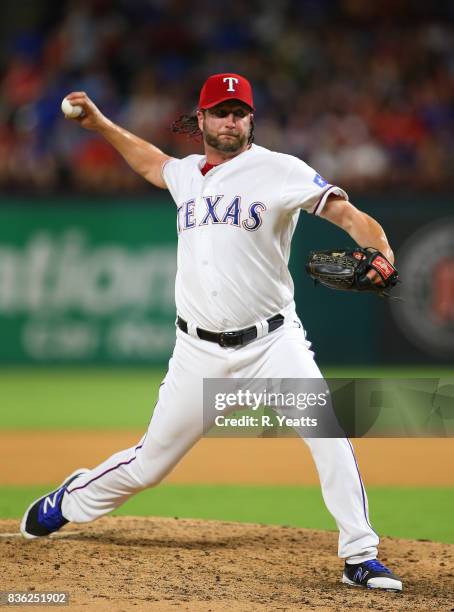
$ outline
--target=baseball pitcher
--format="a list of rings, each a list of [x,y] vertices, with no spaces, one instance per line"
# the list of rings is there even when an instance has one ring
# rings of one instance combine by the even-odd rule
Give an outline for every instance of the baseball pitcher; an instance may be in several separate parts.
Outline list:
[[[169,191],[175,203],[178,238],[178,263],[175,292],[177,313],[175,346],[148,430],[135,447],[120,451],[92,470],[78,469],[57,489],[32,503],[21,521],[21,532],[25,538],[38,538],[55,532],[68,522],[82,523],[92,521],[114,510],[139,491],[158,484],[203,434],[203,378],[294,378],[323,379],[295,308],[293,284],[288,268],[291,241],[301,210],[322,217],[345,230],[358,245],[360,256],[371,264],[363,267],[356,287],[384,289],[389,279],[396,279],[393,253],[381,225],[350,203],[344,189],[328,183],[301,159],[254,145],[254,102],[250,82],[236,73],[210,75],[201,90],[197,113],[179,118],[173,130],[203,137],[204,154],[175,159],[107,119],[83,91],[67,95],[70,106],[82,109],[68,115],[84,128],[100,133],[124,158],[131,167],[153,185]],[[377,560],[378,536],[370,525],[366,494],[351,443],[347,438],[310,438],[305,439],[316,465],[326,506],[336,521],[339,531],[338,554],[345,562],[342,580],[344,584],[401,592],[402,581]]]

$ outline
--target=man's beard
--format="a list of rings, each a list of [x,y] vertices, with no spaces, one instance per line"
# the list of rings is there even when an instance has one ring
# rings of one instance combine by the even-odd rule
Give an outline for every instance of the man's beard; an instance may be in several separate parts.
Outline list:
[[[207,144],[221,152],[235,152],[242,149],[247,142],[247,135],[231,135],[233,138],[226,140],[214,135],[204,128],[203,133],[204,138]]]

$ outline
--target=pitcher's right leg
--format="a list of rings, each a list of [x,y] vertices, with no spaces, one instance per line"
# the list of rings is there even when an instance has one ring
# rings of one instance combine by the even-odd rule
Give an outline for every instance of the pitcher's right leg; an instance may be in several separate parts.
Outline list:
[[[63,482],[60,488],[37,500],[29,507],[22,520],[22,525],[26,525],[22,531],[25,537],[37,537],[51,533],[70,521],[80,523],[91,521],[112,511],[137,492],[157,484],[165,477],[201,436],[204,430],[203,413],[203,377],[222,377],[227,376],[225,354],[219,346],[191,337],[177,330],[177,341],[167,374],[160,388],[158,401],[147,432],[137,446],[116,453],[94,469],[75,475]]]
[[[62,499],[62,512],[66,519],[75,522],[88,522],[110,512],[122,504],[132,495],[146,488],[157,485],[170,471],[203,434],[203,376],[214,377],[223,375],[224,362],[218,346],[191,337],[178,330],[177,341],[167,374],[160,388],[158,400],[147,432],[137,446],[117,453],[88,473],[81,476],[69,486]]]

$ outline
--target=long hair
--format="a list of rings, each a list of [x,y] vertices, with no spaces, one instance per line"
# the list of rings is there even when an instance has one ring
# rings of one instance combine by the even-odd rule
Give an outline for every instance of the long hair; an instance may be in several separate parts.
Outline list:
[[[189,139],[196,139],[199,143],[202,139],[202,133],[198,126],[198,121],[196,113],[192,114],[184,114],[172,123],[170,130],[174,133],[179,134],[186,134]],[[250,131],[248,139],[248,145],[251,145],[254,141],[254,135],[255,127],[253,118],[252,116]]]

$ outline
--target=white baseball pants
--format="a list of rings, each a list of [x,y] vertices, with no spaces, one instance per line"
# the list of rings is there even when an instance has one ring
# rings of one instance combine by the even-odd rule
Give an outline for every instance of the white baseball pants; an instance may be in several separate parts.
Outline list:
[[[157,485],[170,471],[203,434],[203,378],[322,378],[321,374],[313,358],[301,324],[296,314],[286,314],[286,318],[283,326],[243,347],[225,348],[189,335],[177,329],[177,340],[168,371],[160,388],[158,400],[148,430],[137,446],[118,452],[70,485],[62,500],[62,511],[65,518],[76,523],[92,521],[112,511],[143,489]],[[355,563],[376,557],[379,539],[369,523],[367,498],[351,444],[347,438],[306,438],[305,441],[311,451],[320,479],[323,498],[339,529],[338,556]]]

